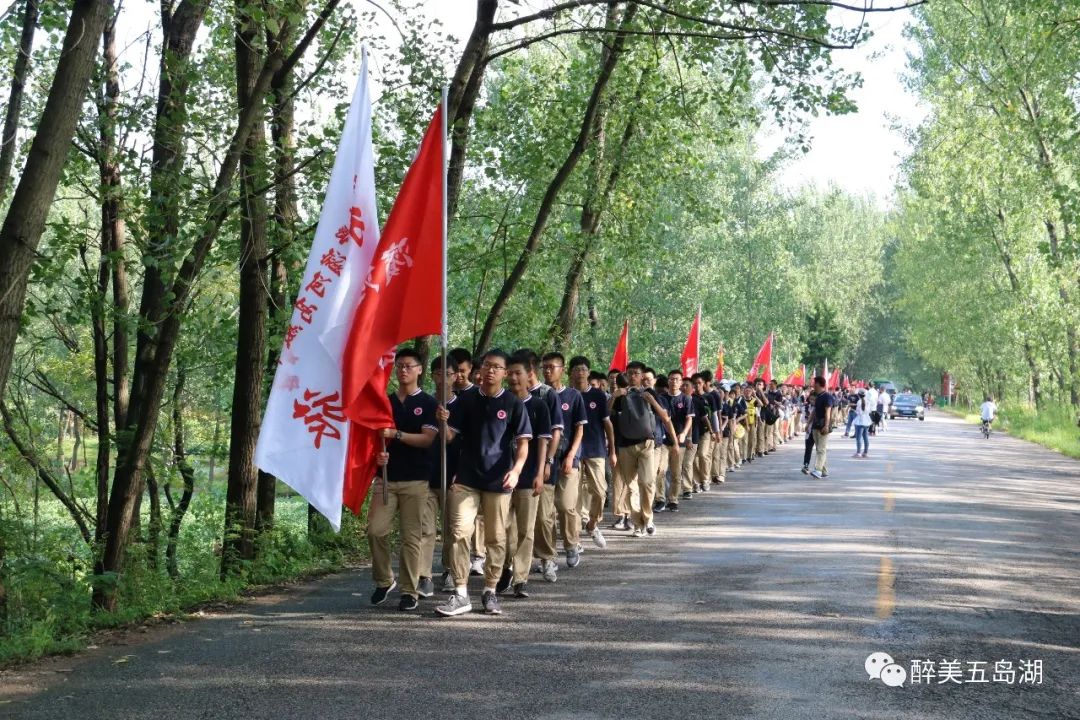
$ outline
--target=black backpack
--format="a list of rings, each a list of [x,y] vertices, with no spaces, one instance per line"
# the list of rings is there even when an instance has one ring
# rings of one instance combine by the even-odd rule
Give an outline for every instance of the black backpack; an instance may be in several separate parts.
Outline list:
[[[767,425],[773,425],[779,420],[779,413],[771,404],[764,407],[761,412],[762,418]]]
[[[629,391],[622,399],[620,410],[617,419],[619,433],[624,438],[634,443],[655,438],[655,417],[643,390]]]

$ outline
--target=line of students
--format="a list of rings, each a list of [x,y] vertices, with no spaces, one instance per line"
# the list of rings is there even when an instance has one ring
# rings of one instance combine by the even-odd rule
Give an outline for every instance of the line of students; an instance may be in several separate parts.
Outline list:
[[[488,614],[501,614],[500,596],[528,597],[528,575],[537,570],[547,582],[557,582],[557,538],[561,537],[567,569],[581,563],[583,532],[601,550],[608,544],[601,527],[610,483],[614,528],[640,538],[656,534],[655,513],[679,511],[679,503],[724,482],[728,473],[773,451],[797,433],[803,409],[796,390],[759,380],[752,385],[715,382],[708,371],[684,378],[679,370],[661,376],[640,362],[630,362],[624,374],[592,372],[588,358],[551,353],[487,351],[474,369],[470,353],[458,348],[430,363],[437,396],[454,395],[445,407],[419,387],[423,369],[418,352],[403,348],[395,356],[397,387],[391,398],[396,427],[382,432],[388,445],[377,461],[386,467],[388,486],[385,496],[379,479],[372,488],[368,527],[376,588],[370,602],[379,606],[400,586],[399,610],[416,610],[420,599],[435,595],[433,565],[440,508],[445,507],[442,538],[442,590],[450,596],[434,609],[442,616],[456,616],[474,609],[466,589],[470,575],[483,575],[482,608]],[[398,576],[393,575],[389,543],[396,516],[400,523],[401,551]],[[439,431],[447,435],[446,474],[450,491],[442,497]],[[568,369],[571,385],[563,384]]]

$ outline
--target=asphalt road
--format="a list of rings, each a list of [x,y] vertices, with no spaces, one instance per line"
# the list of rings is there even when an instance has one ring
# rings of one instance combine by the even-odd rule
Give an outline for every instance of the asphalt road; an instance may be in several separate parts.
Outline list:
[[[726,487],[684,502],[680,514],[659,514],[657,537],[637,539],[610,530],[607,551],[588,548],[578,569],[561,569],[557,584],[531,581],[532,599],[503,601],[504,615],[437,619],[428,600],[414,616],[366,605],[372,582],[367,571],[338,575],[199,620],[135,634],[72,658],[58,658],[0,676],[0,718],[451,718],[487,716],[587,720],[593,718],[1080,718],[1080,462],[1001,435],[983,441],[975,427],[935,414],[925,422],[894,421],[888,432],[872,439],[870,459],[851,459],[852,441],[833,434],[829,479],[818,480],[799,474],[801,441],[732,474]],[[934,661],[935,679],[893,687],[868,677],[863,662],[872,652],[887,652],[910,676],[913,659]],[[1012,662],[1013,683],[1003,666],[995,677],[995,662]]]

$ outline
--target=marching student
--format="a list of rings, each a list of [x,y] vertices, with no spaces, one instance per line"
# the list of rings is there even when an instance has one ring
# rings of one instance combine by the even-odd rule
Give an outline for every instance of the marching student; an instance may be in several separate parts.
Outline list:
[[[545,382],[553,388],[559,400],[564,429],[556,455],[553,471],[556,476],[554,503],[559,530],[563,539],[567,568],[575,568],[580,562],[580,535],[581,525],[578,510],[578,499],[581,475],[580,464],[580,452],[584,429],[588,421],[582,394],[575,388],[564,385],[565,356],[558,352],[547,352],[542,357],[542,368]]]
[[[590,386],[590,382],[597,373],[591,372],[588,357],[576,356],[570,359],[571,379],[576,389],[581,393],[588,423],[584,425],[581,446],[581,464],[582,496],[585,500],[585,530],[598,548],[605,548],[607,543],[600,528],[607,491],[607,483],[605,475],[605,459],[613,467],[617,465],[616,448],[613,428],[609,415],[606,395],[597,385]]]
[[[695,459],[693,482],[693,491],[698,492],[706,492],[712,480],[713,440],[718,437],[718,427],[716,423],[716,409],[713,404],[714,400],[708,392],[705,379],[702,374],[698,373],[693,375],[691,379],[694,386],[694,394],[696,418],[696,434],[698,438],[698,449]]]
[[[564,427],[561,405],[557,392],[549,385],[540,382],[537,374],[540,370],[540,356],[530,349],[520,349],[514,353],[524,361],[530,384],[530,394],[545,404],[548,408],[551,421],[552,437],[548,445],[544,466],[545,488],[538,501],[534,539],[534,557],[540,560],[540,571],[547,582],[555,582],[557,578],[555,527],[556,514],[555,505],[555,484],[558,476],[554,469],[559,446],[563,435]]]
[[[694,469],[699,442],[697,417],[701,408],[694,396],[694,388],[691,378],[683,377],[681,383],[681,393],[685,398],[688,405],[688,430],[682,437],[682,454],[680,466],[680,478],[681,496],[684,500],[692,498],[694,487]]]
[[[429,477],[429,489],[425,509],[421,541],[421,578],[418,592],[421,597],[429,597],[432,593],[427,592],[432,576],[434,548],[438,531],[438,524],[443,505],[441,464],[442,455],[440,442],[433,442],[430,449],[432,456],[432,471]],[[431,375],[435,388],[434,396],[437,402],[443,395],[443,384],[448,385],[446,394],[449,402],[453,401],[452,385],[457,374],[457,366],[452,364],[444,369],[443,356],[438,356],[430,362]],[[451,538],[449,530],[448,518],[443,518],[442,561],[443,568],[441,589],[445,592],[453,592],[454,584],[450,569],[450,556]],[[456,441],[447,443],[446,458],[446,476],[448,485],[452,483],[456,470],[459,445]]]
[[[617,390],[612,402],[611,411],[618,449],[617,474],[626,488],[633,524],[633,537],[655,534],[652,505],[655,488],[655,476],[654,431],[656,422],[670,423],[668,415],[653,396],[640,387],[646,366],[641,362],[633,361],[627,364],[626,375],[629,385],[625,390]]]
[[[510,494],[517,485],[526,461],[532,433],[524,403],[501,386],[506,375],[509,355],[495,348],[485,353],[480,370],[481,383],[477,389],[457,396],[448,408],[440,408],[437,415],[448,437],[461,437],[461,445],[456,478],[451,490],[450,505],[453,539],[451,562],[455,591],[448,601],[436,608],[436,612],[447,617],[470,612],[472,608],[467,592],[469,572],[469,542],[477,517],[483,517],[487,553],[484,570],[483,610],[490,614],[500,614],[501,609],[495,589],[505,564],[507,518],[510,504]]]
[[[474,368],[472,354],[464,348],[459,347],[449,351],[448,356],[452,365],[455,369],[454,381],[452,387],[455,396],[462,393],[475,390],[479,368]],[[483,574],[483,569],[485,557],[483,521],[478,519],[472,538],[470,560],[470,574],[478,576]],[[453,592],[452,580],[447,573],[444,578],[443,590],[447,592]]]
[[[672,370],[668,374],[671,414],[671,421],[676,433],[669,439],[676,451],[672,455],[672,459],[669,464],[670,478],[666,499],[666,509],[676,513],[679,509],[679,499],[686,482],[688,467],[692,467],[693,459],[693,449],[691,445],[692,425],[694,421],[694,406],[690,392],[689,382],[684,379],[680,370]]]
[[[716,450],[714,456],[714,482],[718,484],[725,484],[730,453],[731,435],[731,414],[728,402],[728,393],[723,385],[716,383],[715,390],[718,400],[719,410],[717,416],[719,427],[719,440],[716,444]]]
[[[755,421],[755,435],[756,457],[762,457],[770,452],[767,446],[767,432],[768,426],[763,416],[763,410],[769,403],[768,399],[765,393],[765,384],[763,378],[757,378],[753,384],[753,391],[757,405],[757,409]]]
[[[745,382],[742,387],[744,404],[745,405],[744,422],[746,433],[744,437],[743,456],[745,462],[752,463],[757,456],[758,451],[757,444],[757,431],[759,404],[753,388]]]
[[[518,484],[511,494],[507,531],[507,549],[505,565],[496,589],[496,594],[503,594],[512,584],[515,597],[521,599],[528,598],[527,585],[528,576],[532,563],[538,499],[544,490],[544,461],[547,456],[547,446],[551,437],[550,414],[545,403],[533,397],[528,389],[527,357],[513,356],[509,361],[507,372],[507,384],[510,392],[523,402],[529,419],[533,435],[528,447],[528,455]]]
[[[654,514],[665,509],[667,504],[666,500],[669,496],[669,486],[667,481],[672,463],[678,468],[678,449],[667,432],[661,432],[659,443],[654,451],[656,455],[656,480],[655,501],[653,507]],[[654,380],[655,398],[670,416],[672,412],[672,399],[669,389],[667,377],[659,374]]]
[[[403,348],[395,354],[394,366],[398,387],[390,396],[395,428],[384,429],[381,433],[387,448],[377,456],[377,463],[385,468],[387,486],[383,489],[381,477],[374,483],[368,517],[368,537],[372,555],[373,576],[376,588],[370,599],[373,605],[381,605],[397,585],[391,565],[390,539],[396,515],[400,522],[401,544],[399,567],[401,584],[399,610],[410,611],[417,609],[421,589],[426,597],[433,593],[430,577],[423,588],[419,588],[422,564],[422,539],[425,510],[428,499],[428,482],[432,472],[432,457],[430,447],[437,434],[436,415],[437,401],[418,386],[423,369],[420,354],[411,348]]]

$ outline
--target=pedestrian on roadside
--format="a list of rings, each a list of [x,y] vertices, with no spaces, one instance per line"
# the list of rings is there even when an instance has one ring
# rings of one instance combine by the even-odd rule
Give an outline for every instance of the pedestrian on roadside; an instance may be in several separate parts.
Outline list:
[[[866,458],[868,454],[869,442],[869,429],[873,423],[870,414],[870,405],[867,400],[866,391],[860,388],[856,397],[856,417],[854,423],[856,446],[854,457]]]

